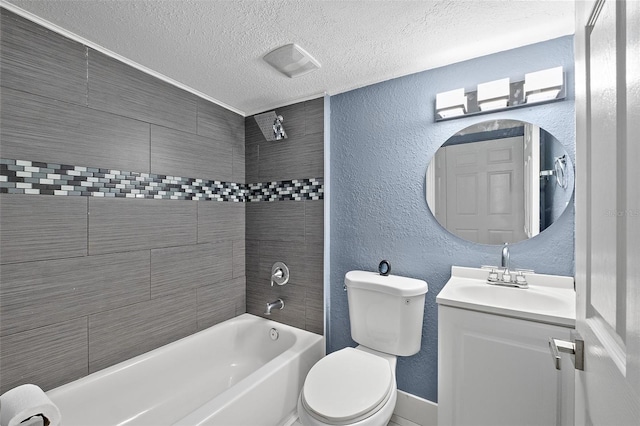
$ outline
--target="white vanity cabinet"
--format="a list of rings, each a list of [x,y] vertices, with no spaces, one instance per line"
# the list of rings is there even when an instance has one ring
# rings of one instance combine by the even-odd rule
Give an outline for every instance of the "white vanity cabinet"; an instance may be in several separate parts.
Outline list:
[[[475,276],[471,271],[457,272],[438,296],[438,425],[573,425],[574,377],[575,371],[569,354],[562,354],[562,370],[555,370],[547,340],[552,337],[569,341],[575,318],[575,293],[567,280],[564,284],[566,294],[561,292],[563,286],[550,288],[551,293],[532,284],[529,289],[520,289],[491,286],[482,279],[459,277],[460,273]],[[561,304],[552,299],[556,293],[561,297],[574,298],[567,301],[567,309],[572,302],[574,310],[563,311]],[[536,308],[537,303],[547,304],[547,308]]]

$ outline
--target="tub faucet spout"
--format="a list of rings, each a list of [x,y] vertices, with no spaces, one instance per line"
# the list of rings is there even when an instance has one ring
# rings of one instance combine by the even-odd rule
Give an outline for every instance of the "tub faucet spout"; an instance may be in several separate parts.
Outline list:
[[[264,313],[264,315],[271,315],[271,310],[276,309],[282,310],[284,307],[284,301],[281,299],[277,299],[276,301],[272,302],[266,304],[266,309]]]

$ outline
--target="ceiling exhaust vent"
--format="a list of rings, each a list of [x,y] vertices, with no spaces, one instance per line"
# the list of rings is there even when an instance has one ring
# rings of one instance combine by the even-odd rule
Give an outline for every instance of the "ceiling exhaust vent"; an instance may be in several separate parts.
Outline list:
[[[291,78],[297,77],[303,75],[320,68],[320,63],[307,52],[299,46],[292,43],[277,48],[266,54],[263,58],[265,61],[277,70]]]

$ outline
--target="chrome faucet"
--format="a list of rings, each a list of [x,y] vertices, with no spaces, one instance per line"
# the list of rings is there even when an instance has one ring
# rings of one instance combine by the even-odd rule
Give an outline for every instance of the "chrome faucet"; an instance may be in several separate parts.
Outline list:
[[[508,243],[505,243],[502,249],[501,266],[504,269],[505,273],[509,274],[510,270],[510,255],[508,245]]]
[[[528,284],[524,273],[533,273],[533,270],[529,270],[517,269],[513,271],[511,269],[509,248],[507,243],[505,243],[502,249],[501,256],[501,268],[499,269],[493,266],[483,266],[482,269],[490,269],[487,280],[488,284],[522,288],[528,288]]]
[[[271,310],[276,309],[282,310],[284,307],[284,301],[281,299],[277,299],[276,301],[269,303],[266,304],[266,309],[264,313],[264,315],[271,315]]]
[[[528,284],[524,273],[534,273],[533,270],[518,269],[512,270],[510,262],[510,253],[508,243],[505,243],[502,248],[501,257],[501,266],[500,268],[493,266],[484,266],[481,268],[490,270],[486,281],[488,284],[522,288],[528,288]]]

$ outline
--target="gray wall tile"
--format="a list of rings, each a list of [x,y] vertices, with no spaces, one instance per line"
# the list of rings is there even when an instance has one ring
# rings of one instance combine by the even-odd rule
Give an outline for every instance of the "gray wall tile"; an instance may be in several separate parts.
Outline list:
[[[232,166],[233,170],[233,182],[240,183],[247,183],[246,176],[245,150],[244,143],[243,145],[233,147],[233,162]]]
[[[196,96],[91,49],[88,49],[88,105],[93,108],[184,131],[196,132],[197,98]]]
[[[215,104],[206,101],[202,99],[198,99],[197,134],[213,139],[218,142],[232,147],[233,151],[233,181],[237,183],[246,183],[245,176],[245,134],[244,117]]]
[[[197,289],[197,314],[198,328],[203,329],[224,321],[245,312],[245,277],[240,277],[232,280],[228,280],[203,287]]]
[[[0,66],[1,84],[3,86],[81,105],[86,105],[86,93],[87,89],[86,78],[86,48],[81,44],[71,40],[33,23],[5,9],[1,9],[1,25],[0,48],[2,52],[2,60]]]
[[[259,243],[259,259],[258,268],[255,270],[248,271],[248,275],[253,281],[260,280],[265,280],[269,286],[272,267],[275,262],[283,262],[288,266],[290,273],[290,278],[289,282],[298,285],[305,285],[306,281],[306,269],[307,269],[304,244],[276,241],[261,240]]]
[[[131,199],[100,199],[95,197],[17,196],[0,197],[0,262],[22,262],[3,265],[0,271],[0,391],[30,381],[48,389],[149,350],[246,311],[245,246],[245,203]],[[2,55],[0,91],[0,155],[4,158],[142,172],[245,183],[244,118],[51,32],[2,10]],[[33,351],[34,346],[48,350]]]
[[[256,143],[247,143],[245,150],[245,177],[246,183],[256,183],[260,182],[259,165],[259,153],[260,145]]]
[[[304,242],[304,203],[293,201],[277,201],[275,202],[264,202],[248,203],[246,209],[246,219],[247,223],[246,234],[247,239],[267,240],[297,242]]]
[[[323,266],[324,248],[322,243],[316,244],[311,243],[305,246],[305,266],[301,279],[304,284],[309,288],[320,289],[323,287],[323,274],[324,268]]]
[[[245,118],[245,145],[265,143],[267,142],[258,125],[253,115]]]
[[[305,329],[306,322],[305,315],[305,305],[306,289],[302,286],[292,284],[270,287],[269,278],[253,281],[247,276],[247,312],[259,316],[300,328]],[[284,309],[280,310],[274,310],[270,316],[264,315],[266,303],[275,301],[280,297],[285,303]]]
[[[235,145],[244,143],[244,117],[234,112],[215,104],[198,98],[197,127],[197,134]]]
[[[233,250],[231,241],[221,241],[221,242],[157,249],[151,250],[151,297],[153,298],[167,295],[173,292],[193,289],[206,286],[211,284],[229,281],[232,277],[233,261],[232,256]]]
[[[189,202],[174,200],[133,199],[111,199],[91,197],[89,201],[89,254],[95,254],[132,250],[139,250],[183,245],[196,244],[196,204],[205,204],[209,202]]]
[[[305,329],[314,333],[320,334],[324,334],[324,308],[323,289],[321,285],[319,288],[306,288],[305,309]]]
[[[244,239],[245,231],[245,203],[227,202],[221,202],[214,201],[210,202],[197,202],[198,216],[198,243],[226,240],[237,240]]]
[[[285,309],[272,314],[271,319],[322,334],[324,321],[323,296],[323,278],[324,202],[304,200],[249,203],[246,208],[246,240],[247,312],[262,316],[266,303],[281,297],[285,300]],[[267,142],[252,116],[245,119],[245,158],[247,182],[267,182],[324,176],[324,98],[313,100],[276,109],[276,113],[283,116],[288,139],[280,142]],[[291,269],[291,282],[283,287],[270,287],[270,271],[274,261],[284,261]]]
[[[256,122],[253,116],[245,117],[245,175],[246,183],[256,183],[260,181],[259,166],[259,148],[261,143],[269,143],[265,139]]]
[[[2,285],[0,289],[0,335],[6,335],[47,325],[149,299],[150,267],[150,258],[149,251],[94,256],[3,265],[0,274]]]
[[[46,162],[144,172],[149,171],[149,124],[71,104],[57,101],[2,87],[1,94],[0,135],[2,139],[0,154],[4,158]]]
[[[0,260],[1,264],[70,257],[83,256],[87,255],[87,198],[75,197],[28,196],[21,195],[0,194]]]
[[[296,138],[289,138],[279,142],[261,143],[259,150],[259,181],[262,182],[286,180],[304,177],[324,177],[324,166],[323,149],[324,141],[322,133],[314,133]]]
[[[14,387],[28,383],[36,384],[46,391],[79,378],[88,374],[87,354],[88,350],[87,327],[87,318],[84,317],[2,337],[0,348],[0,393],[4,393]]]
[[[285,301],[285,309],[273,315],[272,319],[305,329],[308,322],[313,332],[318,332],[318,313],[308,307],[309,299],[307,293],[310,289],[315,292],[316,300],[318,291],[321,299],[323,286],[322,273],[322,245],[309,247],[299,243],[260,240],[258,244],[259,248],[256,255],[255,244],[247,258],[247,312],[257,315],[263,315],[266,303],[281,298]],[[275,261],[284,262],[290,269],[290,282],[282,286],[270,286],[270,275],[272,266]],[[253,265],[254,261],[258,263],[257,269]],[[307,312],[312,316],[307,318]],[[320,326],[324,323],[320,320]]]
[[[260,241],[247,239],[245,243],[245,271],[247,276],[251,275],[255,276],[259,276],[260,267],[259,262],[260,258],[259,254],[260,250]]]
[[[324,133],[324,98],[323,97],[307,101],[304,103],[305,113],[305,134],[320,133]]]
[[[233,278],[241,277],[246,275],[245,265],[246,261],[246,243],[244,239],[233,242]]]
[[[232,143],[225,141],[221,141],[163,127],[151,125],[151,173],[176,176],[198,178],[210,180],[217,180],[229,182],[233,181],[233,152]]]
[[[174,294],[169,297],[164,297],[89,316],[89,372],[91,373],[122,361],[136,356],[193,333],[197,330],[196,317],[196,290],[191,290],[178,294]]]
[[[304,200],[305,210],[305,241],[307,244],[312,243],[323,243],[324,239],[324,200]]]
[[[260,182],[275,181],[324,176],[324,101],[322,97],[317,99],[276,109],[276,113],[282,115],[284,119],[283,124],[289,138],[276,142],[270,142],[266,141],[255,121],[254,116],[245,118],[245,154],[247,182]]]

